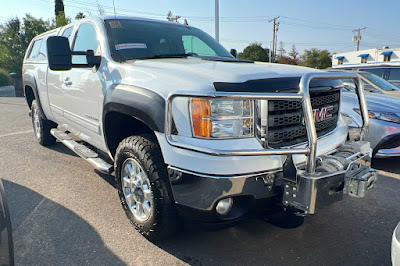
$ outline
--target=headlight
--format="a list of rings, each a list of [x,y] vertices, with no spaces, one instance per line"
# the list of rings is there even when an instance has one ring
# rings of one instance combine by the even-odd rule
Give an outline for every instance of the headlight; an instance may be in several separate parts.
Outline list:
[[[375,111],[369,110],[368,112],[369,118],[382,120],[385,121],[397,123],[400,123],[400,117],[397,113],[389,112]],[[359,114],[361,114],[360,110],[358,109],[353,109]]]
[[[252,100],[230,99],[221,99],[193,98],[192,97],[190,105],[192,122],[193,136],[203,138],[233,138],[252,137],[254,134],[254,127],[253,106],[254,104]]]

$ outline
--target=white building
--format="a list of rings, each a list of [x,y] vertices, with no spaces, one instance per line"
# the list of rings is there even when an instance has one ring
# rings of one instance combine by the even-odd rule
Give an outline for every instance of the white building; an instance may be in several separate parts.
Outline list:
[[[400,66],[400,48],[391,49],[387,47],[382,48],[384,49],[370,49],[366,50],[349,52],[343,53],[333,54],[332,61],[332,68],[345,68],[366,67],[379,66],[383,65],[388,66]]]

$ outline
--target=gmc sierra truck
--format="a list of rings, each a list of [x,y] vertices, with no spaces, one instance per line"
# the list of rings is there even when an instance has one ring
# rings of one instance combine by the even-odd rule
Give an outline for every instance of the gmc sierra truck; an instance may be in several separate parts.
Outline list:
[[[205,222],[222,223],[237,221],[257,211],[282,211],[288,219],[310,215],[348,195],[361,198],[376,182],[377,174],[370,167],[370,145],[365,139],[368,133],[368,114],[361,83],[355,73],[332,73],[296,66],[262,63],[237,59],[234,50],[229,52],[210,36],[197,28],[181,24],[147,19],[114,16],[105,18],[89,17],[40,35],[33,39],[25,55],[23,67],[23,84],[26,100],[31,110],[34,134],[41,145],[50,145],[59,141],[90,163],[99,171],[114,175],[121,203],[128,217],[137,230],[151,240],[166,237],[180,228],[181,217],[185,216]],[[341,79],[354,79],[363,123],[360,128],[348,128],[352,118],[342,116],[339,111],[342,85]]]

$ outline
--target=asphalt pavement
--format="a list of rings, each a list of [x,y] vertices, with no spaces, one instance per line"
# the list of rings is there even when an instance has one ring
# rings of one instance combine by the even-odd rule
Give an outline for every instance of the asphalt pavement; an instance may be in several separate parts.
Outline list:
[[[59,143],[49,148],[40,146],[34,138],[27,106],[23,98],[0,98],[0,176],[3,180],[12,218],[15,249],[15,260],[17,265],[179,265],[183,264],[202,265],[292,265],[300,264],[315,265],[390,265],[390,246],[392,233],[400,218],[400,159],[375,160],[373,166],[381,170],[377,189],[369,191],[365,199],[347,198],[306,219],[303,226],[293,229],[283,229],[258,219],[248,220],[236,226],[216,231],[208,230],[188,222],[180,234],[156,245],[148,241],[135,231],[122,210],[112,176],[96,173],[91,166]]]

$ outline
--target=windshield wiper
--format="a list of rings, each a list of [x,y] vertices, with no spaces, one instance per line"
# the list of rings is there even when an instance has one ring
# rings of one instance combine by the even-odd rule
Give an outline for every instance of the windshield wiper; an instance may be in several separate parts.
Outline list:
[[[155,55],[151,57],[145,58],[142,59],[154,59],[171,58],[185,58],[191,56],[199,56],[195,53],[182,53],[180,54],[165,54]]]

